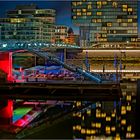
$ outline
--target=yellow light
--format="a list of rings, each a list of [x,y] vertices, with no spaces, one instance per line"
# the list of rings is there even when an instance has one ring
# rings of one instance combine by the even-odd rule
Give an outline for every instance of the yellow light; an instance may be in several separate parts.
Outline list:
[[[134,138],[135,136],[135,134],[133,132],[131,135],[131,138]]]
[[[131,95],[127,95],[126,98],[127,101],[131,101]]]
[[[81,134],[85,134],[86,130],[85,132],[85,129],[81,129]]]
[[[96,123],[96,128],[101,128],[101,123]]]
[[[79,106],[81,106],[81,102],[79,101],[77,101],[76,104],[77,108]]]
[[[96,117],[99,118],[101,117],[101,114],[100,113],[96,113]]]
[[[81,130],[81,126],[79,125],[77,125],[76,128],[77,130]]]
[[[94,127],[97,125],[95,123],[91,123],[91,126]]]
[[[86,132],[87,134],[91,134],[91,133],[90,129],[87,129]]]
[[[126,138],[131,138],[131,133],[126,133]]]
[[[95,134],[96,132],[96,131],[92,129],[91,132],[91,134]]]
[[[102,16],[102,12],[97,12],[96,15],[100,16],[101,14]]]
[[[131,106],[129,104],[127,107],[127,111],[131,111]]]
[[[110,131],[110,127],[108,126],[106,126],[105,130],[108,131]]]
[[[130,132],[132,128],[131,125],[127,127],[127,131],[129,131]]]
[[[101,116],[101,117],[105,118],[106,117],[106,113],[102,113]]]
[[[107,116],[106,119],[106,121],[111,121],[111,117]]]
[[[111,129],[111,131],[115,131],[116,130],[115,126],[112,126]]]
[[[122,5],[123,8],[127,8],[127,5]]]
[[[90,115],[91,115],[91,110],[87,110],[87,114]]]
[[[121,136],[117,136],[116,135],[115,140],[121,140],[120,137]]]
[[[73,126],[73,130],[76,130],[76,128],[77,127]]]
[[[124,118],[122,121],[121,119],[121,124],[124,125],[126,124],[126,120]]]
[[[110,116],[115,117],[115,113],[111,113],[113,114]]]
[[[123,115],[126,114],[126,110],[121,110],[121,114]]]

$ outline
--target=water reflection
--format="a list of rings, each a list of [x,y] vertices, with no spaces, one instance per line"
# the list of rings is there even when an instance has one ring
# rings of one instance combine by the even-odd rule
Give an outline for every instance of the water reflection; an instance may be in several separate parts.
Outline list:
[[[127,138],[135,138],[135,117],[136,97],[136,82],[134,82],[128,81],[130,82],[125,82],[121,83],[121,88],[123,96],[120,100],[121,101],[104,101],[94,102],[85,109],[83,109],[80,111],[74,113],[73,116],[73,137],[74,139],[78,138],[89,139],[100,138],[105,136],[109,138],[114,138],[118,139]],[[79,102],[75,102],[75,106],[81,106],[85,104],[85,102],[77,101]]]

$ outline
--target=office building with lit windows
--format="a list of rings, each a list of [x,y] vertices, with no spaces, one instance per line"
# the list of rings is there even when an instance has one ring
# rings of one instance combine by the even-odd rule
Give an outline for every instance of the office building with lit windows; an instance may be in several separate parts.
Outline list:
[[[104,43],[104,44],[108,42],[124,42],[122,43],[129,42],[136,42],[138,37],[138,16],[137,18],[138,12],[138,0],[92,0],[94,1],[88,0],[84,1],[80,0],[80,1],[73,0],[72,3],[72,20],[74,24],[80,27],[80,36],[81,46],[86,46],[90,45],[97,43]]]
[[[14,40],[12,39],[19,40],[32,40],[41,41],[52,42],[55,34],[55,10],[53,9],[39,9],[36,5],[32,4],[30,5],[21,5],[17,6],[14,10],[11,10],[7,12],[7,17],[5,18],[0,18],[1,32],[1,39],[4,40],[10,40],[8,39]]]
[[[68,35],[68,27],[64,25],[56,25],[55,28],[55,42],[58,43],[62,43],[66,42],[66,39]]]

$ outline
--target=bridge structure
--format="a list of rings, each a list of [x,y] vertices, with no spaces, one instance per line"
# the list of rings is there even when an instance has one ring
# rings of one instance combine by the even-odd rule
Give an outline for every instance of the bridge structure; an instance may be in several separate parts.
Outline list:
[[[42,100],[42,101],[46,100],[50,100],[69,101],[67,100],[74,101],[119,101],[121,97],[121,92],[120,85],[115,83],[106,84],[100,83],[86,82],[78,82],[74,83],[69,81],[68,84],[66,81],[65,83],[61,81],[60,83],[53,83],[55,82],[49,83],[51,82],[45,83],[39,83],[41,84],[35,83],[12,83],[0,84],[0,122],[7,125],[11,124],[12,120],[13,112],[13,99],[23,99],[24,101],[35,100]]]
[[[76,72],[82,75],[90,80],[95,82],[98,83],[102,82],[101,78],[97,77],[98,76],[93,75],[88,71],[86,71],[78,67],[69,65],[62,61],[58,58],[52,54],[45,51],[42,49],[48,48],[52,48],[53,46],[59,48],[79,48],[79,46],[68,45],[64,44],[51,44],[43,42],[20,42],[16,41],[12,42],[13,41],[9,42],[0,42],[0,69],[4,71],[4,72],[8,74],[8,79],[9,81],[12,80],[12,53],[21,50],[25,50],[37,55],[48,60],[55,62],[60,65],[69,70],[69,71]]]
[[[10,124],[11,122],[13,111],[13,99],[19,98],[22,99],[41,99],[70,100],[110,100],[119,99],[120,95],[120,89],[118,85],[112,84],[105,84],[99,76],[92,74],[88,71],[84,70],[81,68],[67,64],[66,63],[62,61],[54,55],[45,51],[43,51],[47,48],[75,48],[80,49],[80,47],[78,46],[69,45],[61,44],[52,44],[44,42],[24,42],[14,41],[2,42],[1,40],[0,45],[0,69],[5,72],[8,76],[7,79],[8,81],[12,81],[12,54],[21,50],[23,50],[28,51],[41,57],[47,60],[53,61],[54,62],[62,66],[70,71],[80,74],[89,79],[91,83],[78,83],[74,84],[70,83],[65,83],[64,85],[64,81],[63,81],[59,83],[33,83],[13,83],[1,84],[0,87],[0,122],[2,122],[5,124]]]
[[[8,76],[7,77],[7,81],[13,81],[12,70],[12,57],[13,53],[23,50],[26,51],[28,51],[39,56],[43,58],[54,62],[62,66],[70,71],[78,73],[82,75],[95,83],[101,83],[102,81],[100,78],[93,75],[88,71],[86,71],[80,68],[75,67],[77,66],[72,66],[60,60],[54,55],[44,50],[44,49],[48,48],[47,49],[55,47],[60,48],[79,48],[79,46],[68,45],[64,44],[53,44],[45,42],[31,42],[7,41],[0,41],[0,70],[4,71]],[[29,92],[32,93],[34,92],[34,87],[38,87],[37,85],[30,87],[29,82],[27,87],[27,85],[20,86],[22,85],[18,85],[19,88],[14,88],[18,86],[16,85],[7,85],[9,86],[0,85],[0,89],[2,94],[0,101],[0,122],[2,122],[5,124],[10,124],[11,122],[13,111],[13,101],[10,97],[16,97],[14,93],[14,91],[20,93],[20,96],[17,97],[25,97],[25,95],[21,95],[21,91],[23,87],[25,89],[23,93],[27,93],[27,91],[31,91]],[[56,96],[53,96],[52,100],[53,99],[63,99],[64,97],[65,96],[61,95],[60,95],[57,94],[63,92],[62,91],[62,88],[67,94],[67,92],[71,94],[66,96],[65,97],[72,96],[70,97],[73,98],[70,91],[71,88],[66,89],[65,88],[66,84],[65,86],[59,87],[55,87],[54,82],[52,87],[51,85],[51,88],[47,87],[48,86],[37,88],[41,90],[42,90],[43,93],[47,92],[48,93],[47,96],[43,96],[46,97],[48,99],[49,96],[51,99],[50,92],[51,94],[54,93],[56,90],[57,92]],[[76,88],[71,91],[75,94],[78,94],[83,92],[83,90],[79,91],[79,87]],[[36,93],[39,94],[40,92]],[[9,90],[4,90],[7,89]],[[33,90],[28,90],[31,89]],[[11,96],[6,96],[9,95]],[[60,88],[61,87],[61,88],[61,91]]]

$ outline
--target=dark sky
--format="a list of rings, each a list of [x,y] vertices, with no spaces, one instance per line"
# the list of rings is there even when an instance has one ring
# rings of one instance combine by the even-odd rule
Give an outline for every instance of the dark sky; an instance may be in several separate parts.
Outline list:
[[[2,1],[0,0],[0,17],[5,17],[6,15],[6,11],[13,9],[17,6],[16,5],[28,4],[35,3],[39,8],[48,9],[46,8],[55,9],[56,11],[56,24],[66,25],[73,28],[74,31],[77,35],[78,33],[78,27],[76,27],[72,24],[71,17],[71,2],[68,0],[61,0],[63,1],[57,0],[45,0],[41,1],[41,0],[40,1],[34,0],[31,1],[27,0],[22,1],[18,0],[14,1],[13,0],[9,1],[5,0],[6,1]]]
[[[15,5],[25,4],[29,4],[33,3],[37,4],[39,8],[45,8],[43,9],[51,8],[56,10],[56,15],[57,13],[56,20],[56,24],[59,24],[66,25],[73,28],[74,31],[77,35],[79,31],[78,27],[76,27],[72,24],[71,19],[71,2],[70,2],[71,0],[43,0],[37,1],[39,0],[33,0],[31,1],[27,0],[21,1],[23,0],[7,0],[3,1],[5,0],[0,0],[0,17],[5,17],[6,14],[5,14],[7,10],[13,9],[17,6]],[[139,18],[138,19],[139,29],[138,28],[139,34],[140,36],[140,18]],[[139,9],[138,16],[139,17],[140,17],[140,16],[140,8]],[[138,6],[139,8],[140,6],[140,2],[139,2]]]

